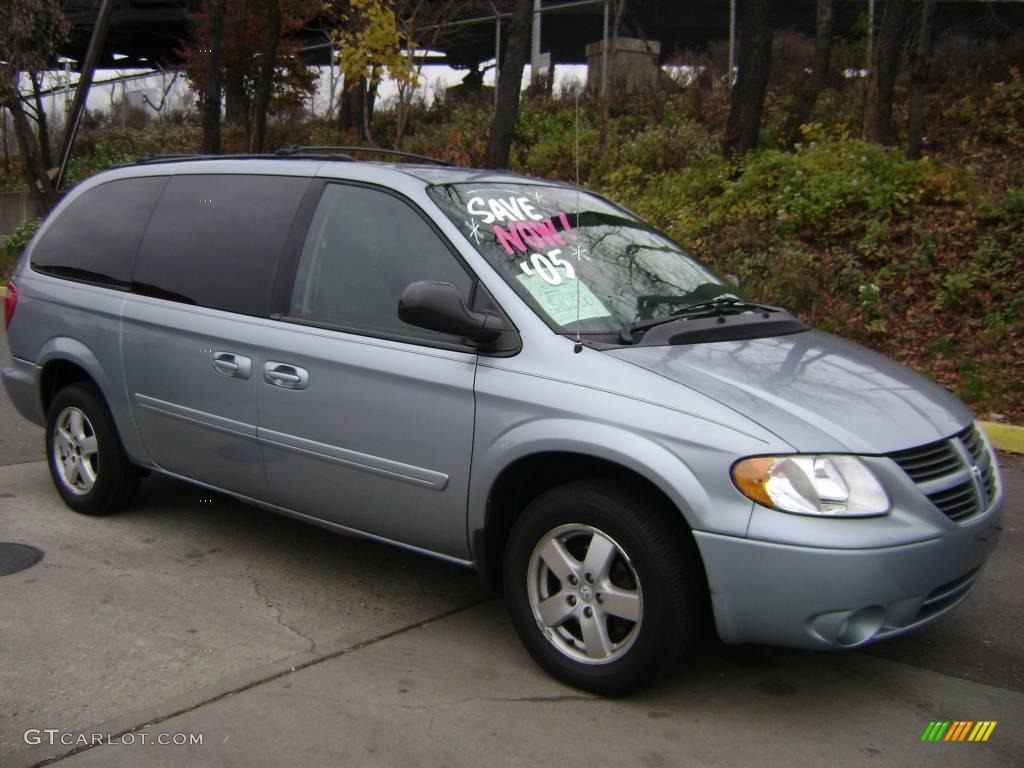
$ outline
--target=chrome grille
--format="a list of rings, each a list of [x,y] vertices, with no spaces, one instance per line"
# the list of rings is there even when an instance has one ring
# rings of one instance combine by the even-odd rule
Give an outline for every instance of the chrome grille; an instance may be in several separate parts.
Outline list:
[[[985,444],[978,433],[977,428],[973,426],[958,435],[971,457],[973,463],[981,469],[987,497],[991,499],[995,494],[995,468],[993,459],[989,454]]]
[[[891,454],[890,458],[894,459],[915,483],[920,483],[924,481],[949,474],[962,467],[962,461],[948,440]]]
[[[922,446],[889,454],[934,505],[954,521],[965,520],[987,509],[997,491],[995,460],[974,424],[951,438]]]

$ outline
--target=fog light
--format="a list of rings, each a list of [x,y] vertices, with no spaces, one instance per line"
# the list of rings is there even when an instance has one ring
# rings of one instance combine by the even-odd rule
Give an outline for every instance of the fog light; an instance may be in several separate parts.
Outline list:
[[[836,642],[844,646],[856,646],[868,641],[880,630],[884,623],[887,615],[886,610],[881,606],[870,606],[856,611],[850,615],[839,625],[836,638]]]

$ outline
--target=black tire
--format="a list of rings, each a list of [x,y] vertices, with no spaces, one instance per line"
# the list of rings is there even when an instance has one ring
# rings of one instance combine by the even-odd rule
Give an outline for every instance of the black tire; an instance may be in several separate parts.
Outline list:
[[[51,477],[58,492],[66,504],[76,512],[89,515],[107,515],[121,510],[131,502],[138,488],[140,473],[128,460],[106,403],[96,387],[90,383],[80,382],[68,386],[58,392],[51,404],[47,415],[46,450]],[[79,435],[74,441],[67,441],[69,420],[75,418],[75,412],[81,415]]]
[[[573,687],[607,696],[620,696],[638,689],[686,655],[706,629],[709,612],[706,579],[693,537],[679,513],[648,493],[602,479],[559,486],[533,499],[516,522],[507,541],[503,566],[504,594],[511,617],[519,637],[535,661],[552,676]],[[548,561],[561,558],[545,547],[556,539],[574,559],[563,561],[561,568],[582,566],[565,579],[557,576]],[[609,551],[607,577],[588,573],[586,556],[597,541],[596,553]],[[542,618],[540,605],[569,617],[550,624]],[[634,610],[640,620],[630,620]]]

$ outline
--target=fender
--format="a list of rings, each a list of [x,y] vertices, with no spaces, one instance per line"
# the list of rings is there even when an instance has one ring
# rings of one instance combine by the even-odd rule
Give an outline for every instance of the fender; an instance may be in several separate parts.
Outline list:
[[[132,415],[123,381],[112,379],[109,373],[101,364],[92,350],[80,341],[66,337],[55,337],[48,340],[40,350],[36,359],[39,366],[44,369],[49,362],[62,361],[73,363],[83,369],[92,378],[106,402],[110,410],[126,453],[134,463],[142,465],[151,465],[152,461],[141,440]]]
[[[661,490],[678,508],[688,524],[695,530],[706,530],[714,513],[714,531],[743,536],[747,528],[752,510],[751,502],[743,500],[734,505],[712,507],[707,491],[684,460],[660,443],[646,436],[616,426],[571,418],[551,418],[520,423],[497,436],[479,452],[474,452],[468,508],[468,525],[469,541],[474,541],[474,532],[485,528],[489,494],[502,471],[517,460],[533,454],[553,451],[575,453],[605,460],[621,465],[646,478]],[[723,479],[728,483],[726,470]]]

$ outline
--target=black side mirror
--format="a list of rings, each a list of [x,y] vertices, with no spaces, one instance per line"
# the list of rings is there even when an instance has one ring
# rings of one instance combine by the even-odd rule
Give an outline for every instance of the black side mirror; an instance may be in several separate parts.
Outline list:
[[[461,292],[451,282],[419,281],[411,284],[404,290],[399,300],[398,317],[405,322],[426,329],[459,336],[482,342],[495,341],[506,329],[503,319],[494,313],[470,310]]]

